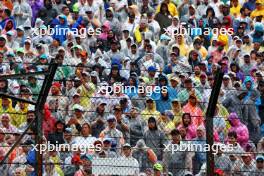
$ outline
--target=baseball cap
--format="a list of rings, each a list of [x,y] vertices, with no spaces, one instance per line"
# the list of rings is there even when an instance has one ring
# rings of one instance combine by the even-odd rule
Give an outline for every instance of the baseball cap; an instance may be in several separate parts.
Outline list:
[[[84,111],[84,109],[81,105],[77,104],[76,103],[73,107],[74,110]]]
[[[72,133],[72,128],[68,127],[66,128],[65,128],[64,132],[67,133]]]
[[[49,57],[45,54],[41,54],[43,55],[40,55],[40,59],[47,59]]]
[[[162,41],[165,40],[169,41],[167,40],[171,40],[172,39],[168,36],[164,34],[163,33],[160,37],[161,42]]]
[[[148,71],[151,72],[155,72],[157,70],[154,66],[150,66],[149,68],[148,66]]]
[[[97,77],[98,75],[99,74],[95,71],[92,71],[90,75],[90,76]]]
[[[66,16],[61,14],[61,15],[58,16],[58,18],[62,19],[66,19],[67,17]]]
[[[25,40],[25,43],[27,43],[31,44],[31,38],[30,40],[29,38]]]
[[[85,8],[85,10],[86,14],[88,11],[89,13],[93,12],[93,9],[91,7],[89,7]]]
[[[177,81],[179,84],[180,80],[175,76],[173,76],[169,79],[172,80]]]
[[[84,70],[81,74],[84,76],[90,76],[90,73],[85,71]]]
[[[104,102],[106,101],[101,100],[98,104],[99,105],[106,105],[108,104]]]
[[[58,48],[58,51],[65,51],[65,48],[61,46]]]
[[[247,53],[242,56],[245,58],[250,58],[250,55]]]
[[[136,106],[132,106],[131,109],[132,110],[133,109],[139,111],[141,110],[137,107]]]
[[[147,102],[153,101],[152,102],[154,101],[153,98],[149,97],[146,99],[146,103]]]
[[[115,116],[114,115],[110,115],[107,117],[107,121],[116,120]]]
[[[24,49],[23,48],[19,48],[15,51],[18,53],[21,52],[19,53],[24,53]]]
[[[82,160],[86,160],[91,161],[92,160],[92,156],[90,155],[85,154],[81,156],[80,159]]]
[[[80,94],[77,92],[75,92],[73,96],[73,97],[78,96],[80,97]]]
[[[192,3],[190,6],[189,4],[189,8],[191,8],[195,9],[195,7]]]
[[[173,19],[175,19],[179,20],[179,17],[177,16],[173,16]]]
[[[241,83],[238,81],[234,81],[234,87],[237,87],[235,86],[240,87],[241,87]]]
[[[264,156],[263,155],[259,155],[256,157],[256,161],[264,161]]]
[[[259,76],[263,77],[263,74],[259,69],[256,73],[257,76]]]
[[[0,40],[6,40],[6,37],[3,35],[1,35],[0,38]]]
[[[241,42],[242,44],[242,40],[239,38],[234,42],[238,43],[236,42]]]
[[[126,143],[121,147],[126,148],[131,148],[131,145],[128,143]]]
[[[153,169],[157,171],[163,171],[163,167],[160,163],[156,163],[155,165],[154,163]]]
[[[12,31],[8,31],[6,34],[10,36],[13,36],[14,34],[14,32]]]
[[[7,53],[7,57],[15,57],[15,56],[14,52],[11,51]]]
[[[105,142],[110,142],[111,144],[112,140],[111,138],[106,138],[102,141]]]
[[[15,29],[17,30],[24,31],[24,28],[21,26],[19,26]]]
[[[82,50],[83,50],[82,46],[78,45],[75,45],[71,48],[73,49],[77,49],[75,48]]]
[[[225,75],[224,74],[223,79],[230,79],[230,76],[229,75]]]
[[[180,99],[176,98],[171,101],[172,102],[179,102],[179,100]]]
[[[54,82],[52,85],[52,86],[57,88],[60,89],[61,89],[61,85],[60,82]]]

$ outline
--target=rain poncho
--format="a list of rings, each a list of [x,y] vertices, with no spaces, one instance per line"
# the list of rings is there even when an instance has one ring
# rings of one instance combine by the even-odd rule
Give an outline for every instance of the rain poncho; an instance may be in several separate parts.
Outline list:
[[[54,28],[55,32],[53,36],[54,39],[58,41],[62,44],[66,39],[66,35],[69,30],[67,19],[68,18],[64,15],[60,15],[59,18],[61,18],[65,21],[63,22],[65,23],[61,24],[58,25]]]
[[[192,119],[193,121],[192,117],[191,120],[190,124],[188,124],[187,128],[183,123],[184,116],[182,116],[182,121],[180,125],[179,125],[177,129],[185,128],[186,130],[186,140],[190,140],[195,138],[196,136],[196,128],[197,128],[194,124],[193,126]]]
[[[12,12],[15,18],[16,24],[18,26],[23,25],[27,19],[31,19],[32,17],[32,11],[31,7],[28,3],[23,0],[21,2],[21,3],[16,2],[14,5],[13,10]],[[17,14],[22,14],[22,16],[20,16]]]
[[[186,113],[190,113],[192,118],[193,125],[195,125],[197,127],[203,124],[203,111],[201,109],[198,105],[198,103],[195,104],[197,105],[193,106],[189,101],[184,107],[183,105],[183,111]],[[195,100],[197,101],[197,99]]]
[[[38,11],[43,7],[43,0],[37,0],[39,1],[33,0],[28,0],[28,2],[32,10],[32,24],[34,24],[37,16]]]
[[[254,82],[252,77],[248,76],[246,76],[243,83],[243,88],[247,88],[246,87],[247,82],[250,82],[251,84],[251,86],[249,90],[248,89],[248,93],[247,95],[244,99],[244,100],[248,100],[250,98],[254,101],[255,101],[258,95],[256,90],[254,88]]]
[[[233,131],[237,133],[237,142],[243,147],[245,147],[248,142],[249,138],[249,134],[248,129],[243,123],[241,123],[239,118],[236,113],[231,113],[228,118],[228,120],[229,120],[231,124],[231,129],[230,127],[229,132]]]
[[[154,106],[153,109],[149,109],[147,106],[146,109],[141,112],[142,119],[145,121],[147,121],[149,117],[155,117],[157,120],[160,115],[160,112],[156,110],[156,105],[154,100],[153,104],[154,102]]]

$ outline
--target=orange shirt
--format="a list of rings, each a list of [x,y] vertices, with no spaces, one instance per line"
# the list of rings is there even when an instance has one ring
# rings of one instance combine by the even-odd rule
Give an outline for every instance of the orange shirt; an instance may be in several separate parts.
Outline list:
[[[2,5],[8,8],[8,9],[12,11],[13,9],[13,4],[11,0],[3,0],[2,4],[4,4]]]

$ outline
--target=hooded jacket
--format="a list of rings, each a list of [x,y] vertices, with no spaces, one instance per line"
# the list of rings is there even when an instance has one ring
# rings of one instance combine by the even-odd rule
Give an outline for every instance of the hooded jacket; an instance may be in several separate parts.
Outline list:
[[[194,124],[193,126],[192,119],[191,117],[191,121],[189,125],[187,126],[189,127],[185,127],[183,124],[183,118],[184,118],[182,115],[182,121],[180,125],[179,125],[177,129],[180,130],[181,128],[185,128],[186,130],[186,139],[184,140],[190,140],[196,137],[196,128]]]
[[[154,106],[153,109],[148,109],[148,107],[145,108],[141,113],[142,118],[145,122],[146,121],[150,118],[148,117],[155,117],[157,120],[160,115],[160,111],[159,113],[156,109],[156,104],[154,100],[153,104],[154,102]]]
[[[44,130],[44,135],[46,136],[50,133],[54,131],[54,126],[56,122],[57,121],[53,118],[55,117],[52,117],[51,112],[50,112],[48,104],[45,104],[44,109],[44,122],[42,126],[43,132]]]
[[[8,107],[6,108],[5,109],[2,105],[2,99],[0,99],[0,114],[1,114],[5,113],[10,114],[11,123],[14,124],[11,122],[15,121],[12,119],[16,118],[15,114],[16,112],[14,108],[12,106],[12,100],[10,99],[8,99],[9,101]]]
[[[32,11],[31,7],[28,3],[23,0],[21,2],[21,3],[16,2],[14,5],[14,7],[12,13],[15,17],[15,19],[17,26],[23,25],[27,19],[30,19],[31,21],[32,15]],[[15,14],[19,14],[22,13],[22,16],[18,16]]]
[[[43,7],[43,0],[35,1],[37,0],[28,0],[28,2],[30,6],[32,9],[32,24],[35,24],[35,22],[37,15],[38,11]]]
[[[155,153],[156,154],[158,159],[161,160],[162,158],[162,153],[164,146],[163,144],[165,144],[165,134],[158,128],[156,119],[154,117],[150,117],[149,120],[151,119],[154,120],[155,125],[155,129],[149,129],[149,128],[145,131],[143,135],[144,137],[144,141],[145,141],[147,146],[151,148]]]
[[[257,91],[254,89],[255,85],[254,84],[253,78],[249,76],[246,76],[242,86],[246,89],[246,83],[249,82],[251,83],[251,86],[249,90],[248,89],[248,93],[247,95],[244,99],[244,100],[248,100],[250,98],[254,101],[255,101],[258,95]]]
[[[225,24],[224,27],[226,30],[227,30],[232,27],[232,20],[230,16],[226,16],[222,19],[225,20],[227,20],[229,22]]]
[[[262,43],[264,39],[264,25],[262,23],[258,22],[256,22],[254,26],[254,31],[249,35],[251,38],[253,42],[257,42]]]
[[[49,3],[44,4],[44,7],[38,11],[38,12],[37,16],[44,21],[45,26],[46,25],[50,24],[53,19],[56,18],[57,14],[58,14],[56,10],[56,8],[55,10],[52,6],[51,0]]]
[[[143,139],[139,139],[141,140],[138,140],[132,154],[133,158],[137,159],[137,160],[139,163],[140,171],[145,171],[147,167],[148,168],[152,168],[153,166],[157,161],[157,157],[153,150],[151,148],[147,147]]]
[[[16,33],[15,26],[15,22],[11,19],[10,19],[6,20],[6,21],[3,28],[2,34],[6,34],[8,31],[12,31],[15,35]],[[6,27],[7,29],[7,24],[8,22],[12,22],[13,26],[12,29],[7,30]]]
[[[194,106],[190,104],[192,103],[188,102],[184,107],[183,105],[183,111],[186,113],[190,113],[192,118],[192,124],[196,126],[197,127],[203,124],[203,112],[199,106],[198,107],[198,103],[196,103],[196,105]],[[196,100],[197,101],[197,97]]]
[[[236,113],[231,113],[228,118],[228,119],[231,124],[231,129],[230,127],[229,132],[233,131],[237,133],[237,141],[242,147],[246,147],[245,146],[248,142],[249,138],[249,134],[248,129],[244,124],[240,122],[240,119]],[[239,120],[237,124],[234,124],[235,119]]]
[[[225,98],[222,103],[225,108],[227,108],[228,112],[230,113],[235,112],[238,116],[239,117],[242,119],[242,122],[247,123],[248,119],[248,116],[246,115],[247,109],[245,105],[242,104],[244,104],[243,101],[238,98],[239,94],[241,94],[241,92],[236,92],[238,93],[234,94],[231,96]]]
[[[157,101],[156,99],[157,110],[162,113],[166,111],[167,110],[171,110],[172,106],[171,108],[171,101],[170,94],[171,93],[167,92],[167,97],[162,96],[161,92],[160,94],[161,94],[159,99]]]
[[[66,35],[69,30],[69,28],[67,18],[65,15],[61,15],[60,18],[64,19],[64,23],[62,24],[56,25],[55,29],[54,27],[55,31],[55,32],[53,36],[54,39],[60,42],[61,45],[66,39]]]

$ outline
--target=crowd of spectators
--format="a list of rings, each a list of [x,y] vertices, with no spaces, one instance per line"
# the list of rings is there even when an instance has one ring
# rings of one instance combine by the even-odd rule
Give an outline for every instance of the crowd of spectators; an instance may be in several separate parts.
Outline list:
[[[229,152],[218,150],[214,155],[215,175],[236,176],[264,176],[264,0],[107,0],[0,0],[0,92],[28,100],[37,101],[45,75],[23,77],[23,74],[40,71],[47,71],[50,63],[59,63],[43,112],[43,143],[93,146],[100,146],[100,150],[90,149],[83,153],[80,149],[73,151],[68,150],[46,151],[43,155],[43,176],[84,176],[93,175],[92,161],[102,158],[111,158],[113,162],[119,159],[132,159],[137,163],[138,171],[148,175],[199,176],[206,175],[206,152],[201,149],[194,151],[179,151],[165,150],[165,147],[186,144],[206,144],[206,130],[205,125],[207,109],[212,90],[215,84],[215,75],[220,69],[224,75],[213,121],[214,128],[212,132],[215,144],[233,145]],[[0,168],[0,176],[36,176],[37,165],[35,144],[37,135],[35,106],[6,97],[0,97],[0,162],[22,133],[32,124],[18,146],[14,149]],[[20,78],[6,79],[4,75],[21,74]],[[133,167],[126,163],[126,167]]]

